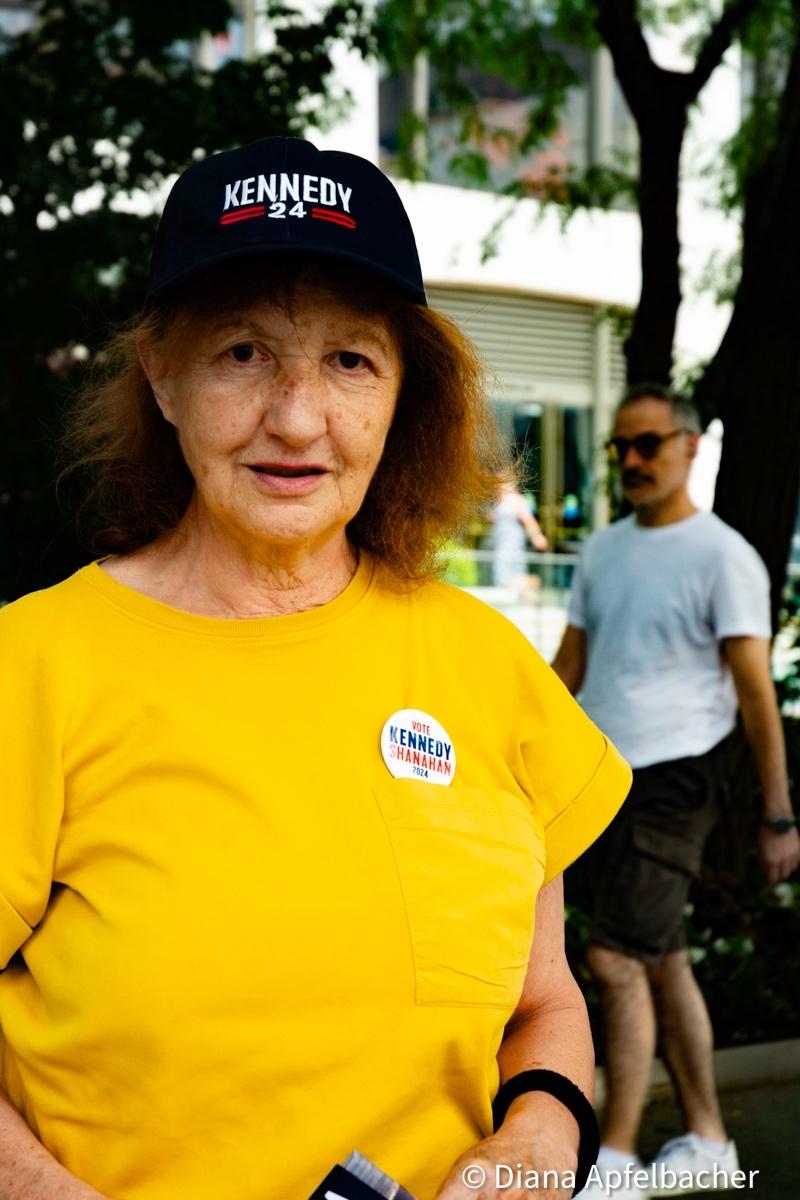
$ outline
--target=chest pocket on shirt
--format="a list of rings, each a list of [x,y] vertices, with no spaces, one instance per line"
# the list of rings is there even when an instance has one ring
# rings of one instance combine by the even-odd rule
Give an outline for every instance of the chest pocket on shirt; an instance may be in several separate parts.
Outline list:
[[[374,792],[384,819],[393,851],[407,915],[414,960],[417,1003],[514,1008],[521,993],[530,950],[535,900],[545,872],[541,830],[527,801],[503,791],[451,787],[446,789],[404,778],[380,785]]]

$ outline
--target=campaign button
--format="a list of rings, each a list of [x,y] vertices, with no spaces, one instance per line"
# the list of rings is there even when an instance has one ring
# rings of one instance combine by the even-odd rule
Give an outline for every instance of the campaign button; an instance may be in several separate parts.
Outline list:
[[[456,767],[455,751],[450,737],[439,722],[429,714],[417,709],[403,709],[392,714],[385,723],[381,735],[381,754],[392,777],[417,779],[448,787],[453,779]]]

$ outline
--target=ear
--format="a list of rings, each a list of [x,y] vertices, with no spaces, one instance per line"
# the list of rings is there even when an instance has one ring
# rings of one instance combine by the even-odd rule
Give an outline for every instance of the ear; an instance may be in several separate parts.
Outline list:
[[[164,374],[157,357],[152,348],[140,342],[137,346],[137,352],[140,364],[149,384],[157,404],[166,421],[174,425],[174,411],[172,379]]]
[[[690,458],[695,458],[698,452],[700,438],[701,434],[691,434],[688,440],[688,453]]]

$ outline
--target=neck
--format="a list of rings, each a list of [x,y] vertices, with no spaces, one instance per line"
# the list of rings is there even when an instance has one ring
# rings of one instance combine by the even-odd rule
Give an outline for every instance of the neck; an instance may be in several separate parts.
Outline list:
[[[357,556],[342,528],[319,544],[298,546],[293,543],[240,542],[191,506],[177,528],[130,557],[130,582],[162,602],[201,615],[233,619],[286,615],[318,607],[336,598],[347,586],[357,569]]]
[[[696,505],[692,502],[686,489],[682,488],[678,491],[649,504],[645,503],[638,506],[635,511],[637,524],[647,527],[652,527],[666,525],[681,521],[699,511]]]

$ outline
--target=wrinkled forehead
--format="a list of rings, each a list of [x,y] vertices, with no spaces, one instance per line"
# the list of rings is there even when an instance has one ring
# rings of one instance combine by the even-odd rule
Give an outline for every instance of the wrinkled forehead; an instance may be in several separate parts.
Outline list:
[[[301,263],[276,256],[267,262],[254,260],[219,269],[176,293],[162,310],[164,336],[160,341],[168,370],[178,370],[196,357],[199,346],[231,328],[252,335],[269,327],[275,333],[303,329],[317,338],[325,329],[331,338],[356,331],[370,336],[385,353],[402,363],[397,315],[409,302],[371,273],[321,260],[307,259]]]
[[[215,334],[240,329],[283,336],[291,331],[327,335],[348,334],[375,341],[388,354],[396,349],[387,316],[364,299],[339,289],[329,280],[309,273],[293,282],[291,289],[282,289],[277,293],[268,290],[261,296],[252,296],[213,315],[209,322],[209,330]]]
[[[623,406],[617,412],[614,423],[614,432],[615,436],[632,437],[644,432],[668,433],[678,427],[670,403],[652,396],[633,401]]]

